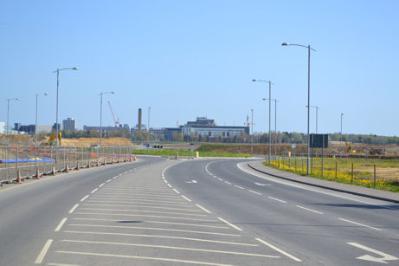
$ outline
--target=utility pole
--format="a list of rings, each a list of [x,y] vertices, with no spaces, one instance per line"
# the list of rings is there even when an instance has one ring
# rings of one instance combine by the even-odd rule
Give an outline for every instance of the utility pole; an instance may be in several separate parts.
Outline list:
[[[254,109],[251,109],[251,132],[250,136],[251,144],[251,153],[255,152],[254,151],[253,143],[253,139],[254,131],[253,132],[254,123],[253,118],[254,120]]]
[[[6,134],[9,135],[9,126],[10,128],[9,123],[10,107],[10,102],[13,101],[19,101],[19,99],[17,98],[8,98],[7,101],[7,127]]]
[[[151,140],[150,139],[150,120],[151,110],[151,106],[149,106],[148,109],[148,115],[147,120],[148,118],[147,125],[147,139],[148,137],[147,141]]]
[[[343,139],[342,133],[343,131],[343,119],[344,113],[341,113],[340,118],[340,140],[342,143]]]
[[[102,137],[103,133],[102,126],[102,109],[103,99],[103,95],[108,94],[114,94],[114,92],[112,91],[108,91],[104,92],[100,92],[100,109],[99,113],[100,115],[100,119],[99,123],[100,121],[99,136],[99,145],[101,148],[102,142]]]

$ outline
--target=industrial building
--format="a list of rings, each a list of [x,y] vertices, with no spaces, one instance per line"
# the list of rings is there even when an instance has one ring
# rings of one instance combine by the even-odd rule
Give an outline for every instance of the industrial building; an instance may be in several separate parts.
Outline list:
[[[75,120],[71,118],[68,118],[62,121],[63,126],[63,130],[66,131],[74,131],[76,130],[75,125]]]

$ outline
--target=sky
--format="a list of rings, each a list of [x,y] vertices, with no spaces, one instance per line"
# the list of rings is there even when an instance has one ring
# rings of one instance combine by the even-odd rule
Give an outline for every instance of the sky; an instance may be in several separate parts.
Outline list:
[[[254,110],[254,131],[266,131],[268,123],[267,103],[261,100],[268,95],[267,84],[250,82],[254,78],[273,81],[272,98],[277,98],[277,130],[306,132],[307,76],[307,50],[300,47],[281,47],[282,42],[309,44],[318,51],[311,54],[311,105],[319,106],[319,132],[338,132],[340,128],[340,114],[344,112],[343,133],[358,133],[386,135],[399,135],[398,83],[399,57],[399,1],[392,0],[310,1],[283,0],[277,1],[199,0],[195,1],[177,0],[110,1],[100,0],[38,1],[2,0],[0,6],[0,121],[6,121],[6,99],[16,97],[21,101],[11,103],[10,122],[34,123],[35,111],[35,94],[47,92],[48,96],[39,96],[39,124],[51,124],[55,122],[56,77],[53,70],[64,67],[78,67],[79,71],[65,71],[60,74],[60,120],[69,117],[74,118],[78,126],[99,124],[99,92],[112,90],[116,94],[104,96],[103,125],[114,124],[106,101],[110,101],[121,122],[134,126],[137,122],[137,108],[143,108],[143,120],[147,122],[147,108],[151,106],[151,127],[172,127],[202,115],[215,119],[217,124],[243,126],[250,109]],[[315,131],[315,112],[311,112],[311,131]]]

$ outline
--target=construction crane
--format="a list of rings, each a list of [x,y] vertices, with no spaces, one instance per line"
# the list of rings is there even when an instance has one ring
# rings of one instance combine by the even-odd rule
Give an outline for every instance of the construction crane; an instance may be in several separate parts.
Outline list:
[[[108,105],[113,118],[114,123],[115,127],[119,127],[120,125],[119,118],[115,115],[110,101],[108,101]]]

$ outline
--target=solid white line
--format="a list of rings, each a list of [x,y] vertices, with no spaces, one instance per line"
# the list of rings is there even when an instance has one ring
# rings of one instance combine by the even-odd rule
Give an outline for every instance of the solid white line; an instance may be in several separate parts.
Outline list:
[[[57,232],[59,232],[60,231],[62,227],[65,223],[67,220],[67,219],[65,216],[60,222],[57,227],[56,227],[54,231]]]
[[[57,253],[69,254],[80,255],[92,256],[105,257],[121,258],[130,259],[138,259],[145,260],[162,261],[167,262],[182,263],[191,264],[202,265],[223,266],[232,266],[229,264],[224,264],[205,262],[201,261],[183,260],[169,258],[155,257],[138,256],[128,255],[122,255],[114,254],[100,253],[82,252],[70,251],[66,251],[58,250]]]
[[[176,189],[174,189],[172,190],[178,194],[180,194],[180,192]]]
[[[242,229],[235,225],[220,217],[218,217],[218,219],[231,227],[239,231],[242,231]]]
[[[98,188],[96,188],[92,190],[91,193],[92,194],[93,194],[98,191]]]
[[[248,246],[255,247],[259,245],[250,243],[234,242],[228,241],[214,240],[201,238],[197,238],[181,237],[177,236],[157,235],[134,234],[126,233],[122,233],[102,232],[80,231],[66,230],[63,232],[68,233],[83,234],[104,235],[125,236],[135,237],[135,238],[139,237],[148,238],[172,239],[179,240],[185,240],[199,242],[213,243],[224,244],[242,246]]]
[[[98,187],[100,188],[105,185],[105,183],[101,183]]]
[[[108,183],[112,181],[112,179],[108,179],[107,181],[106,179],[106,183]]]
[[[85,201],[88,197],[89,199],[89,195],[87,195],[83,197],[80,201],[81,202]]]
[[[209,214],[211,213],[211,212],[199,204],[195,204],[196,206],[204,211]]]
[[[288,203],[285,201],[274,197],[268,196],[269,199],[277,201],[283,203]]]
[[[376,254],[382,258],[377,258],[373,256],[368,255],[364,255],[359,257],[357,257],[357,259],[375,262],[386,264],[388,260],[389,261],[398,260],[399,258],[396,257],[377,250],[360,244],[355,242],[347,242],[347,244],[351,245],[360,249]]]
[[[257,195],[262,195],[262,193],[252,190],[248,189],[248,191]]]
[[[236,185],[234,185],[235,187],[240,189],[244,189],[246,188]]]
[[[319,214],[323,214],[324,213],[313,209],[308,208],[298,205],[296,205],[297,207],[311,212]]]
[[[172,187],[168,182],[167,185],[169,188],[173,188]]]
[[[41,264],[43,262],[44,258],[46,255],[53,241],[52,239],[48,239],[43,247],[41,251],[38,255],[34,263],[37,264]]]
[[[181,197],[187,201],[190,202],[193,201],[187,197],[183,195]]]
[[[337,218],[342,221],[343,221],[357,225],[365,227],[371,229],[378,231],[381,231],[381,229],[367,225],[353,221],[346,219],[342,218]]]
[[[245,256],[259,257],[272,258],[279,258],[279,256],[268,255],[251,253],[236,252],[230,251],[221,250],[207,249],[194,248],[180,247],[173,246],[157,245],[143,244],[133,243],[119,242],[97,241],[74,240],[60,240],[63,242],[75,243],[90,244],[116,245],[125,246],[129,246],[146,247],[153,248],[168,249],[177,250],[194,251],[201,252],[216,253],[227,254]]]
[[[76,209],[79,205],[80,204],[76,204],[69,210],[69,214],[72,214]]]
[[[279,248],[278,248],[275,246],[259,238],[254,238],[258,241],[265,245],[286,256],[289,258],[290,258],[295,261],[300,262],[302,261],[298,258],[284,251]]]

